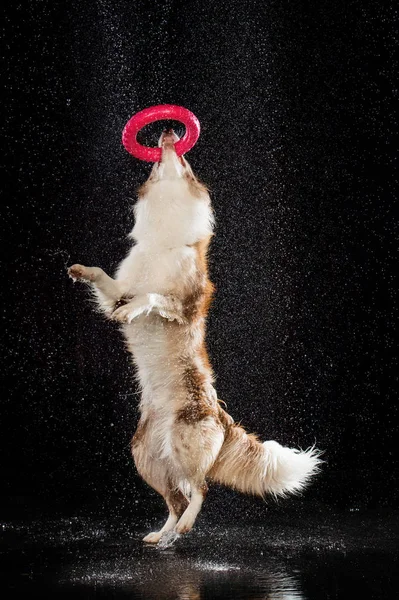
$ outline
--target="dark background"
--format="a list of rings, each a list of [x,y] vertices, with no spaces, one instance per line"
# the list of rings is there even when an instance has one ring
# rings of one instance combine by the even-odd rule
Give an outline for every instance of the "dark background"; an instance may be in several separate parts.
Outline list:
[[[281,503],[282,510],[295,510],[294,506],[351,509],[397,506],[397,406],[398,352],[395,344],[397,247],[394,196],[395,73],[392,9],[368,2],[260,0],[250,2],[93,0],[45,1],[9,3],[5,10],[5,91],[1,229],[3,244],[1,478],[7,514],[22,516],[39,513],[162,510],[162,503],[137,477],[128,446],[136,425],[138,397],[131,364],[117,327],[94,312],[85,288],[66,277],[66,267],[75,262],[99,266],[111,273],[130,247],[126,237],[132,226],[135,189],[146,179],[151,165],[132,159],[121,146],[121,132],[128,119],[139,110],[158,103],[176,103],[191,109],[201,121],[202,135],[188,157],[197,175],[211,187],[218,229],[212,245],[210,267],[217,291],[209,319],[208,346],[217,377],[217,390],[233,417],[264,438],[303,448],[315,443],[326,452],[323,473],[301,499]],[[220,519],[265,511],[265,503],[214,487],[204,512],[222,508]],[[141,139],[154,145],[160,132],[160,125],[149,127]]]

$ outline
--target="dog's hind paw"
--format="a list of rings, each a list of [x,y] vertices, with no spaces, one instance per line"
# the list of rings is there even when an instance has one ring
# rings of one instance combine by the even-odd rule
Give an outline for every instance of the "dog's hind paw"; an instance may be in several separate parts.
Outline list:
[[[158,544],[159,540],[161,539],[162,533],[159,531],[152,531],[154,532],[150,533],[144,537],[143,538],[143,542],[145,542],[147,544]]]
[[[175,531],[168,531],[170,532],[165,532],[160,539],[158,543],[158,547],[162,549],[165,549],[171,546],[175,543],[175,541],[181,537],[182,536]]]

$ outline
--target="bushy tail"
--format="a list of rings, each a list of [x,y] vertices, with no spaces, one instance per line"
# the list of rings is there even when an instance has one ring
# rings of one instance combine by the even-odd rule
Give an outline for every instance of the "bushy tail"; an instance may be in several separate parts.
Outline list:
[[[305,451],[284,447],[274,441],[267,441],[262,444],[253,434],[247,434],[243,428],[237,425],[227,427],[225,440],[217,459],[207,476],[212,480],[245,493],[253,494],[262,496],[268,493],[279,496],[300,492],[306,485],[312,476],[318,472],[321,461],[319,451],[313,447]]]

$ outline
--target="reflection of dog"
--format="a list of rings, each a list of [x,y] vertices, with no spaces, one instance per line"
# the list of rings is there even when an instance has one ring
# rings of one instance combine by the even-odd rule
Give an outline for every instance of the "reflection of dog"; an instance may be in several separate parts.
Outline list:
[[[215,481],[247,493],[280,495],[301,490],[317,470],[320,459],[316,450],[300,451],[283,447],[273,440],[262,444],[254,435],[248,435],[220,406],[213,384],[213,377],[204,342],[205,322],[213,290],[207,271],[207,251],[213,228],[213,215],[207,190],[196,178],[186,160],[177,156],[173,147],[177,137],[171,130],[161,135],[162,161],[155,164],[148,180],[139,191],[139,199],[135,207],[135,223],[131,236],[136,243],[119,267],[114,280],[99,268],[74,265],[68,270],[72,278],[91,282],[100,307],[111,319],[122,323],[128,347],[134,358],[142,391],[140,407],[141,418],[132,442],[132,451],[137,468],[142,477],[163,496],[169,509],[169,517],[161,530],[146,536],[143,541],[157,543],[165,532],[186,533],[192,528],[207,491],[206,481]]]

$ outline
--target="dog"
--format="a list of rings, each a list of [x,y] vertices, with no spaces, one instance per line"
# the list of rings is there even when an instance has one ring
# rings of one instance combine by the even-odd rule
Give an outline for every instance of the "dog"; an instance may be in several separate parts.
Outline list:
[[[134,241],[131,251],[118,267],[115,278],[111,278],[100,268],[75,264],[67,270],[72,278],[90,284],[100,309],[108,318],[121,324],[128,348],[133,357],[141,390],[140,419],[131,446],[135,463],[140,476],[165,499],[170,514],[162,528],[145,536],[142,541],[153,544],[191,530],[207,493],[209,482],[216,482],[248,494],[282,496],[301,491],[320,467],[320,452],[313,447],[304,451],[283,447],[275,441],[260,442],[256,436],[248,433],[225,412],[214,388],[214,377],[204,341],[206,320],[214,289],[208,275],[207,254],[214,229],[214,217],[208,190],[196,177],[186,159],[177,156],[174,145],[179,138],[172,130],[164,130],[159,141],[162,153],[160,162],[154,164],[148,179],[138,190],[138,200],[134,207],[135,223],[130,236]]]

